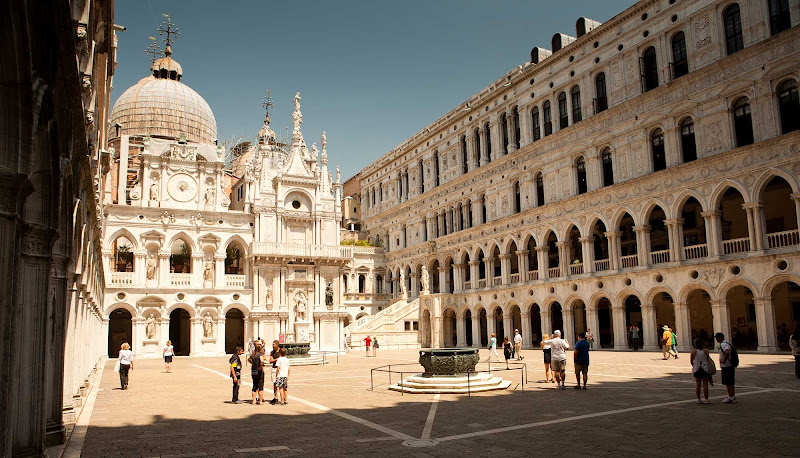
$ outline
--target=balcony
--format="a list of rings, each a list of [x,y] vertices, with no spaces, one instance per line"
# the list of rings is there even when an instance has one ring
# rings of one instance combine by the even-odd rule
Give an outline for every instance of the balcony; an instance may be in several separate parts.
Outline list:
[[[471,282],[472,281],[465,281],[463,286],[464,290],[468,290],[472,289]]]
[[[263,242],[252,242],[252,255],[257,256],[279,257],[290,258],[337,258],[341,259],[346,258],[352,258],[355,251],[353,246],[325,245],[314,245],[287,243]],[[362,251],[363,249],[379,251],[383,252],[383,248],[367,247],[358,247],[358,252],[365,253],[369,251]]]
[[[494,286],[498,286],[502,285],[502,277],[500,276],[496,276],[498,277],[493,277],[492,281],[492,285]]]
[[[722,241],[723,253],[726,255],[746,252],[750,251],[750,247],[749,238],[745,237],[746,238],[741,238]]]
[[[583,273],[583,264],[581,263],[574,263],[570,265],[570,274],[573,275],[578,275]]]
[[[610,270],[610,260],[608,259],[604,259],[602,260],[598,260],[594,261],[594,264],[595,272]]]
[[[687,246],[683,247],[684,253],[684,258],[687,260],[703,258],[708,256],[707,244],[699,244],[697,245]]]
[[[551,267],[553,268],[548,268],[548,278],[556,278],[560,277],[561,273],[560,271],[560,267]]]
[[[668,248],[667,250],[663,250],[652,252],[650,254],[652,264],[658,264],[670,262],[670,254]]]
[[[535,271],[528,271],[527,274],[527,281],[535,281],[539,279],[539,274],[538,270],[533,270]]]
[[[638,254],[634,254],[632,255],[627,255],[620,258],[622,268],[634,268],[638,266]]]
[[[178,287],[186,287],[191,286],[192,274],[190,273],[170,273],[170,285]]]
[[[135,272],[111,272],[111,279],[110,284],[117,286],[129,286],[134,284]]]
[[[797,229],[793,230],[767,234],[768,249],[792,246],[800,244],[800,233]]]
[[[520,274],[518,273],[512,273],[510,277],[511,283],[519,283],[520,281]]]
[[[246,276],[237,274],[225,274],[225,285],[228,287],[233,287],[244,288],[245,286]]]
[[[478,288],[480,288],[481,289],[486,287],[486,279],[479,279],[478,282]]]

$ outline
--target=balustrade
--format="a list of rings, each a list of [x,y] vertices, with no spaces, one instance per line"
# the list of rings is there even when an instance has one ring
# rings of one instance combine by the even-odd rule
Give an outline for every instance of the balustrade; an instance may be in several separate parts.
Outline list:
[[[500,276],[496,276],[498,277],[493,277],[492,285],[494,286],[498,286],[502,285],[502,277]]]
[[[741,238],[722,241],[723,249],[723,253],[727,255],[728,254],[747,252],[750,250],[749,238],[745,237],[746,238]]]
[[[700,244],[696,245],[688,246],[683,247],[685,259],[689,260],[692,259],[696,259],[706,257],[708,256],[707,244]],[[665,260],[661,262],[666,262]]]
[[[793,230],[767,234],[768,248],[778,248],[800,244],[800,233],[797,229]]]
[[[610,270],[610,260],[608,259],[601,259],[603,260],[598,260],[594,261],[594,267],[596,272]]]
[[[246,279],[245,275],[231,274],[225,274],[225,282],[227,287],[238,287],[245,288],[245,279]]]
[[[634,254],[632,255],[622,256],[620,259],[622,267],[623,268],[633,268],[638,266],[638,254]]]
[[[534,281],[539,279],[539,274],[538,270],[534,271],[528,271],[527,274],[527,281]]]
[[[650,253],[651,257],[651,263],[656,264],[665,263],[670,261],[670,254],[669,250],[663,250]]]
[[[170,286],[191,286],[192,273],[170,273]]]
[[[353,246],[323,245],[312,245],[288,243],[264,242],[253,242],[252,247],[252,251],[254,255],[290,256],[299,257],[343,258],[351,258],[355,250]],[[359,247],[359,252],[369,253],[372,248],[368,247]],[[362,248],[369,251],[361,250]]]
[[[486,286],[486,279],[482,279],[478,280],[478,288],[485,288]]]
[[[581,263],[574,263],[570,265],[570,274],[573,275],[578,275],[583,273],[583,264]]]
[[[560,267],[554,267],[548,269],[548,278],[556,278],[560,277]]]
[[[464,289],[466,290],[470,290],[472,288],[471,283],[471,281],[465,281],[464,284]]]
[[[520,280],[520,274],[518,273],[513,273],[515,274],[511,274],[511,283],[518,283]]]
[[[111,272],[111,284],[116,285],[134,285],[135,272]]]

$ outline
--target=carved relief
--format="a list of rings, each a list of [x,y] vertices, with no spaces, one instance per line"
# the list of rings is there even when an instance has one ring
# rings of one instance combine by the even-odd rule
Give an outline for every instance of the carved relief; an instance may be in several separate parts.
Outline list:
[[[697,19],[694,23],[694,33],[696,41],[696,48],[699,49],[708,44],[712,42],[710,30],[710,23],[708,15],[704,15]]]

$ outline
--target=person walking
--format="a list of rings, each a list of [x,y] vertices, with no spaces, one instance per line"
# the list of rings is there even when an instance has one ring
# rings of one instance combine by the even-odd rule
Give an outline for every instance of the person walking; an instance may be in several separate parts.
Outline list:
[[[162,348],[162,353],[165,363],[166,372],[169,373],[171,372],[171,364],[173,359],[174,353],[174,348],[171,342],[171,340],[167,340],[166,345]]]
[[[735,349],[729,342],[725,340],[723,333],[719,332],[715,334],[715,341],[720,344],[719,349],[719,361],[721,372],[722,385],[725,385],[728,395],[722,402],[728,404],[737,402],[735,395],[735,370],[738,365],[738,355]]]
[[[277,380],[276,385],[279,391],[278,393],[279,399],[278,403],[284,405],[288,404],[288,380],[290,373],[290,364],[289,360],[286,356],[286,349],[282,347],[279,351],[279,357],[277,361]]]
[[[487,360],[487,361],[491,361],[491,360],[493,354],[498,361],[499,361],[499,356],[497,352],[497,341],[495,333],[492,333],[491,336],[489,344],[489,356]]]
[[[348,342],[348,337],[345,333],[343,340],[343,346],[346,352],[350,352],[350,348]]]
[[[800,379],[800,322],[795,328],[794,332],[790,338],[789,343],[793,356],[795,360],[795,372],[796,378]]]
[[[133,369],[133,354],[128,343],[126,342],[121,345],[121,349],[119,353],[119,370],[121,389],[126,390],[128,389],[129,377],[129,371]]]
[[[697,404],[710,404],[708,397],[708,385],[710,381],[713,385],[713,380],[710,371],[710,364],[714,364],[710,359],[708,350],[704,349],[704,344],[702,339],[696,338],[694,342],[694,348],[690,355],[690,363],[692,366],[692,373],[695,379],[696,385],[696,390]],[[703,398],[701,401],[701,385],[703,392]]]
[[[514,347],[516,355],[516,359],[519,360],[525,359],[524,358],[521,354],[522,342],[523,342],[521,334],[520,335],[519,330],[515,329],[514,342]]]
[[[239,400],[239,391],[241,383],[241,375],[242,363],[240,357],[243,353],[243,349],[241,346],[237,346],[234,353],[229,360],[230,366],[230,375],[232,379],[233,386],[232,387],[232,404],[240,404],[243,402]]]
[[[377,336],[376,335],[373,339],[372,346],[373,352],[372,350],[373,356],[374,357],[378,356],[377,355],[377,350],[379,347]]]
[[[553,338],[550,339],[546,342],[550,344],[552,352],[552,357],[551,366],[554,373],[557,384],[557,389],[565,390],[566,351],[569,349],[569,344],[566,340],[562,339],[560,330],[555,330]]]
[[[640,332],[639,328],[635,325],[631,325],[630,330],[631,339],[634,351],[638,351],[640,343]]]
[[[574,364],[577,384],[574,389],[581,389],[581,374],[583,374],[583,390],[587,389],[586,387],[588,379],[589,359],[589,354],[590,346],[586,338],[586,334],[582,332],[578,334],[578,341],[574,347]]]
[[[591,349],[595,348],[594,347],[594,341],[593,334],[591,331],[591,329],[587,329],[586,333],[586,337],[587,341],[589,344]]]
[[[272,406],[278,403],[277,371],[277,361],[280,356],[280,348],[278,340],[274,340],[272,345],[272,349],[270,353],[269,359],[269,363],[271,364],[270,372],[271,376],[271,382],[273,386],[273,391],[274,395],[273,399],[269,402]]]
[[[678,359],[677,344],[677,335],[674,329],[670,328],[671,336],[671,340],[670,344],[671,348],[671,352],[674,356],[675,359]]]
[[[261,405],[264,400],[263,392],[264,384],[264,368],[265,358],[260,341],[256,341],[253,354],[248,358],[251,365],[251,374],[253,382],[252,385],[252,405]]]
[[[661,338],[663,355],[662,359],[665,360],[669,359],[670,356],[674,356],[677,360],[677,355],[672,348],[672,333],[668,325],[664,325],[662,329],[663,329],[662,340]]]
[[[364,340],[366,347],[366,356],[368,357],[370,356],[370,352],[372,340],[368,334]]]
[[[545,371],[545,377],[546,375],[545,383],[548,382],[555,383],[554,373],[551,369],[552,355],[552,350],[550,344],[546,342],[548,341],[550,337],[548,334],[544,334],[543,339],[540,343],[543,352]]]
[[[504,337],[503,344],[503,351],[506,364],[506,368],[509,369],[509,365],[508,362],[512,357],[512,346],[508,337]]]

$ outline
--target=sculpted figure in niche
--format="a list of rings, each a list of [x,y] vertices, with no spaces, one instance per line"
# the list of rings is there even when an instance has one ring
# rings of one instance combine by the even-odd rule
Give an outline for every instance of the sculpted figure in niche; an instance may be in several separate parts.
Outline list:
[[[306,321],[307,301],[306,294],[301,291],[296,293],[295,299],[296,321]]]
[[[405,278],[405,274],[403,270],[401,270],[400,273],[400,282],[401,296],[406,298],[408,294],[407,289]]]
[[[204,196],[205,204],[209,205],[213,204],[214,196],[214,192],[213,187],[208,187],[210,188],[207,188]]]
[[[270,286],[266,286],[266,291],[265,300],[266,302],[270,302],[272,298],[272,291]]]
[[[326,305],[333,305],[333,300],[334,294],[333,289],[331,284],[326,285]]]
[[[429,291],[429,276],[427,268],[423,265],[421,269],[421,279],[422,291],[425,292]]]
[[[151,313],[146,320],[146,335],[148,339],[153,339],[155,336],[155,321],[154,314]]]
[[[158,199],[158,185],[157,181],[155,181],[151,184],[149,192],[150,196],[150,201],[157,201]]]
[[[203,330],[205,338],[213,338],[213,320],[207,311],[203,318]]]
[[[214,264],[211,260],[207,260],[205,263],[204,272],[204,281],[208,281],[209,282],[213,281],[214,268]]]
[[[152,280],[155,279],[156,272],[157,268],[157,263],[155,255],[149,254],[147,258],[146,269],[146,275],[148,280]]]

